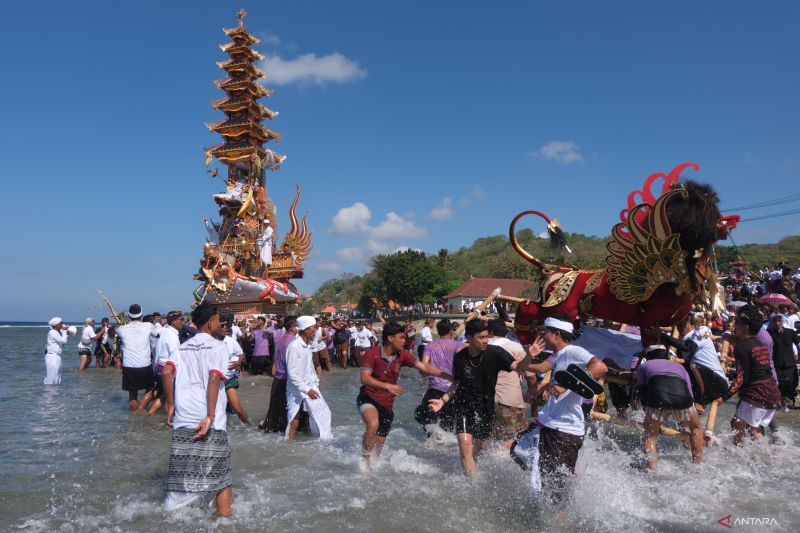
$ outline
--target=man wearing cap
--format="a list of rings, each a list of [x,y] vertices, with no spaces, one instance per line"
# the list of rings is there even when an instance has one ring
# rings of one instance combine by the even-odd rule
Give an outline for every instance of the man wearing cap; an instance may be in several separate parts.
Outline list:
[[[118,328],[116,332],[122,343],[122,389],[129,391],[129,405],[131,410],[138,413],[143,413],[144,409],[153,397],[154,382],[151,355],[151,338],[157,337],[153,324],[142,320],[142,309],[138,304],[134,304],[129,307],[130,322]],[[140,402],[137,397],[140,390],[145,391]]]
[[[63,348],[68,339],[68,331],[61,317],[53,317],[48,323],[51,329],[48,332],[46,341],[45,354],[46,376],[43,383],[45,385],[57,385],[61,383],[61,369],[62,363],[61,359]]]
[[[226,411],[227,399],[224,391],[225,375],[229,365],[229,353],[223,342],[217,339],[225,336],[225,330],[214,308],[206,302],[199,305],[192,311],[192,319],[199,332],[183,344],[175,355],[166,361],[162,376],[165,400],[166,424],[173,428],[171,441],[165,507],[168,512],[195,502],[213,498],[219,515],[225,517],[231,515],[232,489],[231,453],[226,430],[227,418]]]
[[[311,316],[304,315],[297,318],[298,337],[288,345],[286,352],[287,388],[286,394],[287,404],[287,419],[286,438],[294,441],[300,422],[300,410],[308,413],[312,432],[319,435],[320,440],[332,440],[331,425],[331,412],[319,390],[319,379],[314,367],[311,346],[316,330],[316,320]]]
[[[92,317],[85,319],[85,325],[82,332],[80,341],[78,345],[78,352],[80,359],[80,363],[79,370],[82,371],[89,367],[91,362],[92,350],[92,343],[102,338],[106,332],[105,328],[101,328],[99,332],[95,333],[94,327],[95,325],[95,321]]]
[[[538,495],[535,485],[546,489],[555,503],[561,502],[566,495],[566,486],[574,470],[583,441],[585,432],[585,415],[582,406],[583,397],[561,386],[553,378],[547,388],[548,399],[538,416],[537,424],[539,431],[538,445],[536,450],[538,467],[530,465],[532,473],[531,483],[534,494]],[[607,368],[603,362],[581,347],[570,344],[575,338],[574,325],[566,317],[548,317],[544,322],[544,331],[543,338],[545,347],[554,352],[547,360],[532,367],[535,372],[540,373],[552,370],[552,375],[565,370],[573,363],[590,374],[596,379],[606,374]]]

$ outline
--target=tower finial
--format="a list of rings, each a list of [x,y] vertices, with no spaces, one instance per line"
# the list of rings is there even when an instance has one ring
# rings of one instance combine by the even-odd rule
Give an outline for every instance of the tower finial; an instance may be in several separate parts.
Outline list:
[[[237,16],[239,20],[239,28],[244,27],[243,20],[243,19],[247,14],[247,12],[242,8],[237,12]]]

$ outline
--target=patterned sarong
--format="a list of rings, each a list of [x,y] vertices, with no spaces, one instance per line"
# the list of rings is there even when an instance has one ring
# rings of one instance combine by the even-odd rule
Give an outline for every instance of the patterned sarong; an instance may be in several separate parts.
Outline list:
[[[232,485],[231,454],[226,431],[211,430],[205,437],[196,441],[192,440],[196,430],[189,428],[174,428],[172,434],[169,467],[167,479],[167,490],[183,492],[216,492]]]

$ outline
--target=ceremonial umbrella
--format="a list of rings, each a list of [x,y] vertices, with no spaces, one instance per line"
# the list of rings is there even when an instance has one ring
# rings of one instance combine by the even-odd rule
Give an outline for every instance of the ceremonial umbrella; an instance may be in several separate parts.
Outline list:
[[[793,302],[786,296],[778,293],[769,293],[759,299],[759,303],[764,303],[769,304],[774,306],[776,305],[789,304]]]

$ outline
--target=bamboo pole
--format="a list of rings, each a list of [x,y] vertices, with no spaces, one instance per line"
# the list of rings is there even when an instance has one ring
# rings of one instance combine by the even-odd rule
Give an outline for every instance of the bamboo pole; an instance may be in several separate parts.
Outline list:
[[[637,429],[644,429],[644,424],[642,423],[620,418],[614,417],[605,413],[600,413],[593,411],[591,415],[593,419],[611,423],[612,424]],[[660,431],[660,435],[672,438],[677,438],[683,440],[688,440],[691,435],[687,432],[679,431],[662,425]]]
[[[727,374],[728,368],[728,361],[727,361],[730,343],[727,337],[722,343],[720,355],[720,360],[723,372]]]
[[[458,337],[464,331],[466,322],[474,319],[479,317],[481,312],[485,310],[491,302],[498,298],[500,294],[501,289],[498,287],[478,306],[477,310],[472,312],[465,318],[464,322],[460,324],[456,330],[455,337]]]
[[[112,305],[110,301],[103,292],[102,290],[98,289],[97,289],[102,299],[109,309],[112,316],[117,322],[120,322],[120,320]]]
[[[496,299],[503,301],[507,301],[517,303],[521,303],[530,300],[521,298],[503,295],[498,293],[496,297]]]
[[[712,439],[717,415],[719,406],[719,400],[716,400],[711,403],[706,423],[704,434],[705,439],[708,440]]]

